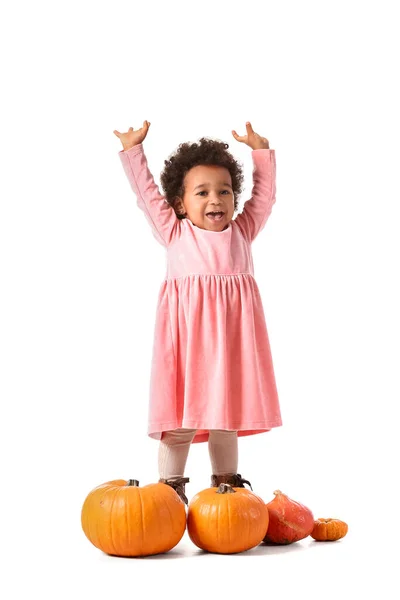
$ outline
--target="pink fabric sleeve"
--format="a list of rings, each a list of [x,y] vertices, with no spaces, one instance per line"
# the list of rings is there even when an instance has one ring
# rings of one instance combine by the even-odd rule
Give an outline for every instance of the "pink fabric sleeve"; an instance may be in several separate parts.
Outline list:
[[[235,221],[242,233],[250,244],[264,227],[272,210],[272,207],[276,200],[276,167],[275,150],[269,149],[258,149],[252,151],[253,167],[253,182],[252,197],[244,203],[243,211],[236,217]]]
[[[153,234],[159,243],[166,247],[170,244],[174,232],[178,225],[179,220],[173,208],[161,194],[148,167],[147,161],[142,144],[138,144],[127,150],[121,150],[119,154],[124,170],[131,186],[137,197],[137,205],[144,213],[152,229]]]

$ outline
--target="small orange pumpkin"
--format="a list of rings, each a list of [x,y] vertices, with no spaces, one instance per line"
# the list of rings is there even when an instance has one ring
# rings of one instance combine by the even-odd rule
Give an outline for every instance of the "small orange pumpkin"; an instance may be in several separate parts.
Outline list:
[[[187,528],[190,539],[198,547],[209,552],[224,554],[236,553],[248,550],[260,544],[267,530],[269,518],[266,506],[262,499],[246,488],[233,487],[228,484],[221,483],[218,488],[214,487],[208,488],[196,494],[191,500],[188,507]]]
[[[330,518],[320,518],[316,520],[315,519],[313,531],[310,535],[317,541],[334,541],[338,540],[342,538],[347,534],[348,530],[348,524],[338,519]]]
[[[144,556],[167,552],[175,546],[182,538],[186,528],[186,510],[185,505],[172,487],[163,483],[153,483],[140,488],[138,480],[113,480],[96,487],[89,493],[84,502],[81,513],[81,522],[84,533],[92,544],[107,554],[129,557]]]

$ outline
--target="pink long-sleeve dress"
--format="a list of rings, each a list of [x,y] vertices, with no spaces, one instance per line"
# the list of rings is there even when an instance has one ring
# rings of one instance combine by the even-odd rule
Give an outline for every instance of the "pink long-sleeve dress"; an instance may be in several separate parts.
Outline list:
[[[192,443],[208,441],[210,429],[238,430],[238,437],[260,433],[282,425],[280,409],[269,341],[261,297],[254,275],[251,245],[266,223],[276,199],[276,172],[275,149],[252,150],[253,170],[252,197],[246,201],[242,212],[222,231],[204,230],[194,225],[188,218],[178,219],[174,210],[159,190],[149,169],[142,143],[119,153],[124,171],[157,241],[165,247],[167,255],[166,274],[159,291],[154,334],[147,433],[152,439],[160,440],[164,431],[179,428],[198,429]]]

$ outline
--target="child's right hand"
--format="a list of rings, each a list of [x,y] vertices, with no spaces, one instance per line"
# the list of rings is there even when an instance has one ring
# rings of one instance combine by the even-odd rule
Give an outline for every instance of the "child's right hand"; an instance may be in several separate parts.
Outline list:
[[[146,137],[150,124],[151,123],[147,121],[143,121],[143,127],[135,131],[131,126],[127,133],[121,133],[115,129],[113,132],[120,140],[123,146],[124,150],[127,150],[135,145],[142,143]]]

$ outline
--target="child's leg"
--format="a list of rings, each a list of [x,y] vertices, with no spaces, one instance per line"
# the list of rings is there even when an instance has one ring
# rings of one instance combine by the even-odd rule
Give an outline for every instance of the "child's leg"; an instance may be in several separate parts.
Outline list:
[[[209,435],[208,446],[213,475],[219,475],[229,473],[236,473],[238,466],[238,444],[237,431],[215,429],[209,431]]]
[[[197,430],[195,429],[178,429],[163,432],[159,447],[158,460],[159,472],[160,478],[167,479],[183,477],[191,443]]]
[[[213,473],[211,477],[211,487],[219,486],[219,484],[224,483],[230,484],[233,487],[244,487],[244,482],[251,486],[250,482],[237,473],[238,463],[238,442],[237,431],[219,430],[210,430],[209,435],[209,451]]]

